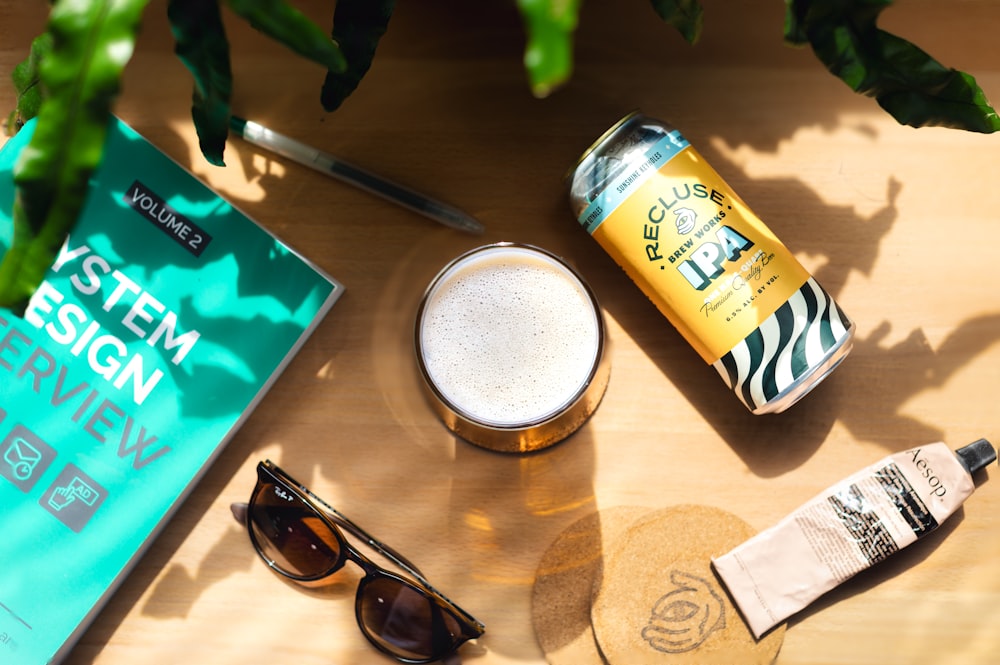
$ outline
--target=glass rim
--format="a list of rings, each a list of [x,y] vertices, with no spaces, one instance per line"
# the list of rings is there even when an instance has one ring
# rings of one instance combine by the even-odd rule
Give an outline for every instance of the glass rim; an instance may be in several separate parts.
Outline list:
[[[592,288],[577,269],[562,257],[546,249],[532,244],[507,241],[499,241],[470,249],[449,261],[431,280],[420,299],[414,323],[413,342],[415,355],[424,390],[436,412],[450,430],[472,443],[488,448],[505,452],[526,452],[550,446],[566,438],[580,428],[596,409],[607,387],[610,373],[610,359],[607,350],[607,329],[600,303]],[[446,394],[437,383],[424,358],[423,323],[429,301],[445,279],[457,268],[477,255],[509,249],[518,250],[537,255],[555,264],[581,291],[593,312],[597,338],[594,356],[585,378],[568,397],[546,412],[532,418],[514,423],[500,422],[474,414]]]

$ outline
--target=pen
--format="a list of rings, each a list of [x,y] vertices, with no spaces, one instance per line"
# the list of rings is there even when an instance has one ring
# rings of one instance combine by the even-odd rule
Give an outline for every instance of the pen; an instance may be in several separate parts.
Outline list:
[[[294,161],[336,178],[416,212],[444,225],[473,234],[481,234],[485,227],[476,219],[455,207],[431,198],[345,162],[334,156],[266,128],[259,124],[233,115],[229,123],[232,130],[249,143],[265,148]]]

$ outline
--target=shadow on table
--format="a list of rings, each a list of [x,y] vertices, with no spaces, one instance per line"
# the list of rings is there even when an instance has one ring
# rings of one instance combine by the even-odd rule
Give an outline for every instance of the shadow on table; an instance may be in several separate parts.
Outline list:
[[[412,397],[412,374],[401,375],[400,368],[412,368],[409,331],[411,308],[432,275],[407,272],[408,254],[433,247],[443,263],[479,241],[432,230],[416,245],[400,251],[371,317],[357,320],[371,328],[375,381],[391,420],[382,431],[392,437],[363,452],[344,443],[315,465],[324,478],[352,489],[363,474],[376,490],[426,472],[432,482],[406,499],[426,502],[427,510],[394,532],[372,528],[406,553],[408,541],[424,552],[420,565],[436,547],[461,548],[470,562],[465,570],[446,570],[431,563],[431,580],[445,590],[467,586],[466,576],[495,570],[482,597],[483,607],[468,607],[489,623],[485,645],[514,657],[538,657],[525,605],[538,556],[563,528],[594,508],[594,441],[586,426],[569,441],[541,453],[520,457],[493,454],[451,439]],[[967,321],[935,352],[918,329],[902,342],[887,347],[888,323],[859,339],[843,366],[784,417],[753,417],[665,320],[660,334],[636,342],[756,475],[772,478],[796,467],[813,455],[838,419],[858,437],[894,448],[898,441],[932,441],[941,434],[934,426],[901,413],[901,406],[921,391],[941,384],[999,338],[1000,313]],[[621,87],[592,96],[588,85],[598,78],[583,66],[570,89],[544,101],[530,99],[518,62],[498,82],[498,94],[518,96],[508,107],[523,114],[523,141],[492,137],[488,129],[511,121],[490,114],[491,99],[465,97],[460,80],[447,90],[427,89],[453,126],[471,132],[493,164],[510,165],[485,210],[492,235],[488,239],[535,241],[574,260],[598,293],[603,305],[626,330],[642,330],[649,318],[660,316],[604,252],[573,224],[561,185],[561,175],[603,127],[634,106],[668,107],[669,91],[653,93]],[[886,207],[868,219],[847,207],[830,206],[800,180],[750,179],[703,141],[698,148],[747,201],[768,200],[766,193],[781,190],[781,209],[753,206],[788,247],[827,259],[814,276],[836,298],[853,271],[868,273],[896,219],[897,181],[886,180]],[[153,589],[144,612],[161,618],[185,616],[204,591],[236,571],[212,568],[213,553],[240,547],[244,554],[226,559],[248,567],[258,562],[241,528],[228,526],[196,570],[172,567]],[[258,441],[238,439],[212,471],[213,485],[183,508],[170,542],[180,544],[229,479],[267,435],[266,426]],[[129,585],[102,616],[96,640],[107,639],[107,627],[117,625],[174,553],[158,546],[139,567],[146,584]],[[936,546],[932,541],[903,552],[898,560],[819,602],[813,612],[915,565]],[[841,108],[819,103],[800,106],[784,132],[752,147],[770,151],[801,127],[836,126]],[[538,226],[520,237],[506,238],[506,217],[523,204],[512,193],[531,189],[531,197]],[[693,99],[681,120],[723,116],[711,100]],[[517,165],[526,161],[541,165],[553,175],[545,182],[519,181]],[[703,131],[736,146],[742,143],[739,121]],[[432,150],[434,137],[416,127],[407,129],[415,150]],[[289,398],[280,418],[295,419],[306,407]],[[695,68],[681,80],[651,82],[651,87],[691,83],[701,75]],[[832,87],[843,86],[817,67],[814,74]],[[594,27],[590,33],[591,59],[600,58]],[[753,109],[733,108],[738,119],[751,122]],[[171,590],[170,611],[164,613],[166,589],[186,588],[180,596]],[[364,103],[337,113],[364,115]],[[847,103],[867,108],[874,102],[852,98]],[[962,518],[960,514],[936,537],[940,539]],[[262,117],[282,117],[265,109],[252,109]],[[358,506],[371,498],[359,487]],[[481,177],[474,162],[467,177]],[[373,514],[386,509],[385,503],[369,508]],[[839,241],[827,241],[836,226]],[[337,427],[337,414],[330,415],[331,428]],[[348,594],[344,585],[330,593]],[[801,219],[823,220],[806,226]]]
[[[752,416],[710,367],[706,365],[664,318],[662,334],[635,341],[757,476],[776,477],[804,463],[823,444],[835,422],[841,422],[859,439],[874,441],[892,450],[918,442],[939,440],[943,432],[937,427],[901,412],[905,404],[928,389],[939,387],[1000,339],[999,313],[975,316],[957,327],[938,350],[931,348],[921,329],[912,330],[905,340],[887,346],[889,323],[863,322],[868,333],[856,336],[853,350],[841,366],[807,396],[781,415]],[[839,299],[844,286],[854,275],[870,276],[898,220],[897,203],[904,185],[887,174],[883,207],[870,215],[862,215],[852,206],[830,204],[804,182],[794,178],[750,178],[713,147],[715,137],[730,145],[742,145],[738,126],[723,125],[692,143],[794,253],[807,256],[819,267],[812,274],[851,317],[851,303]],[[661,316],[597,244],[582,234],[569,243],[569,251],[597,292],[603,306],[627,331],[647,330],[647,318]],[[843,108],[816,103],[797,106],[798,115],[786,132],[752,146],[755,151],[772,151],[801,127],[837,128]],[[552,225],[563,224],[568,213],[565,198],[556,193],[547,212]],[[872,103],[868,100],[849,96],[842,101],[849,110]],[[596,94],[594,108],[610,107],[621,102]],[[678,89],[699,76],[693,71],[674,81]],[[853,126],[860,136],[876,136],[875,127]],[[684,113],[697,118],[699,102]],[[569,91],[578,104],[584,92]],[[706,113],[713,113],[709,105],[703,104]]]

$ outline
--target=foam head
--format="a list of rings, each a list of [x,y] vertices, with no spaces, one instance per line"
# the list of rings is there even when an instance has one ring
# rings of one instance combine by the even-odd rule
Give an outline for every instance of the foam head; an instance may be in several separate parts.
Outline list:
[[[566,415],[591,387],[603,357],[603,323],[599,306],[589,288],[575,272],[555,256],[535,247],[503,243],[475,249],[452,262],[435,278],[425,295],[417,321],[416,340],[420,368],[435,400],[461,420],[493,430],[505,430],[517,434]],[[458,431],[464,437],[482,444],[466,431]],[[572,429],[578,428],[589,412]]]

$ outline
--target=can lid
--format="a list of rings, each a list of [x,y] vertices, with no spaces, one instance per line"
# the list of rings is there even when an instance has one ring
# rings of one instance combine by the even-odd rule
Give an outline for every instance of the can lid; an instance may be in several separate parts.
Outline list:
[[[571,186],[575,174],[578,168],[594,153],[596,149],[624,126],[641,115],[640,111],[636,109],[629,112],[622,117],[607,130],[587,148],[573,165],[573,166],[566,171],[563,178],[564,182],[567,186]]]
[[[997,459],[997,452],[989,441],[985,439],[980,439],[955,451],[961,464],[971,475],[992,463]]]

